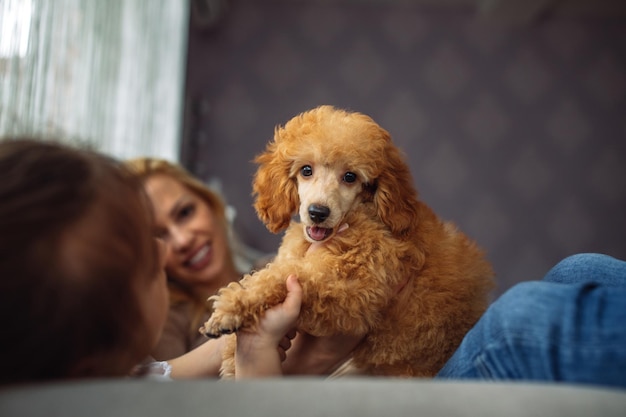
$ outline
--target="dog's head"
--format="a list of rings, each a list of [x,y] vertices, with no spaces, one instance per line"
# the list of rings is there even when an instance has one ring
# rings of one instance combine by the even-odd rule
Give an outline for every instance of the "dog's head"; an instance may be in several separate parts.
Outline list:
[[[355,205],[365,201],[373,201],[378,215],[394,234],[405,234],[417,220],[416,204],[417,194],[412,184],[410,172],[399,150],[393,145],[389,134],[366,115],[340,110],[330,106],[322,106],[296,116],[284,125],[276,128],[274,138],[267,146],[266,150],[254,159],[259,166],[253,182],[253,191],[256,197],[255,208],[259,217],[273,233],[286,229],[296,212],[305,227],[307,239],[312,242],[326,240],[335,234],[344,221],[346,215]]]

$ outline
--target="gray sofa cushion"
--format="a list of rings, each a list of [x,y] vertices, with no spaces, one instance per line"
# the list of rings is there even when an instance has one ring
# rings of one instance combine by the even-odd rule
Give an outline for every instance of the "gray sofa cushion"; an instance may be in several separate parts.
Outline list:
[[[330,380],[307,378],[282,378],[238,382],[211,380],[179,381],[130,380],[101,380],[53,384],[5,389],[0,391],[0,417],[59,416],[84,416],[89,417],[112,416],[158,417],[183,416],[255,416],[288,417],[337,416],[341,417],[390,416],[476,416],[480,417],[499,416],[513,417],[520,416],[581,416],[623,417],[626,413],[626,391],[594,387],[548,384],[437,381],[417,379],[349,378]]]

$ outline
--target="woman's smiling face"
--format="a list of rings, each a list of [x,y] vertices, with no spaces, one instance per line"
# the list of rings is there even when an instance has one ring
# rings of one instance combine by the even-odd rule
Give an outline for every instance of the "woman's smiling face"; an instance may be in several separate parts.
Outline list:
[[[199,196],[171,177],[161,174],[155,174],[145,181],[145,189],[154,207],[156,235],[164,241],[167,247],[165,266],[168,276],[194,287],[218,288],[222,286],[223,273],[229,253],[225,227],[217,219],[211,206]]]

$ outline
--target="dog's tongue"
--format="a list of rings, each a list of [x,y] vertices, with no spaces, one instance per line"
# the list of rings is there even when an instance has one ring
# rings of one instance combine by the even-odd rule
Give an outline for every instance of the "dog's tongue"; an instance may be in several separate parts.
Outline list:
[[[317,227],[318,226],[313,226],[309,228],[309,235],[312,239],[317,241],[321,241],[325,239],[330,229]]]

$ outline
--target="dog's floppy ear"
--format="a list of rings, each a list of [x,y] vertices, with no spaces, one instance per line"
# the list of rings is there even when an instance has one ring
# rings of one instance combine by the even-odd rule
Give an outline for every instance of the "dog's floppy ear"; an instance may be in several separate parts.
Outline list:
[[[410,171],[400,151],[389,141],[385,150],[386,160],[382,171],[376,181],[374,199],[378,216],[390,229],[394,235],[405,235],[418,224],[418,211],[417,192],[414,188]]]
[[[276,140],[279,134],[278,128],[275,134],[275,141],[268,144],[266,150],[253,160],[259,165],[253,181],[253,194],[256,198],[254,206],[258,216],[272,233],[277,233],[288,226],[299,205],[296,180],[290,177],[291,161],[284,157]]]

